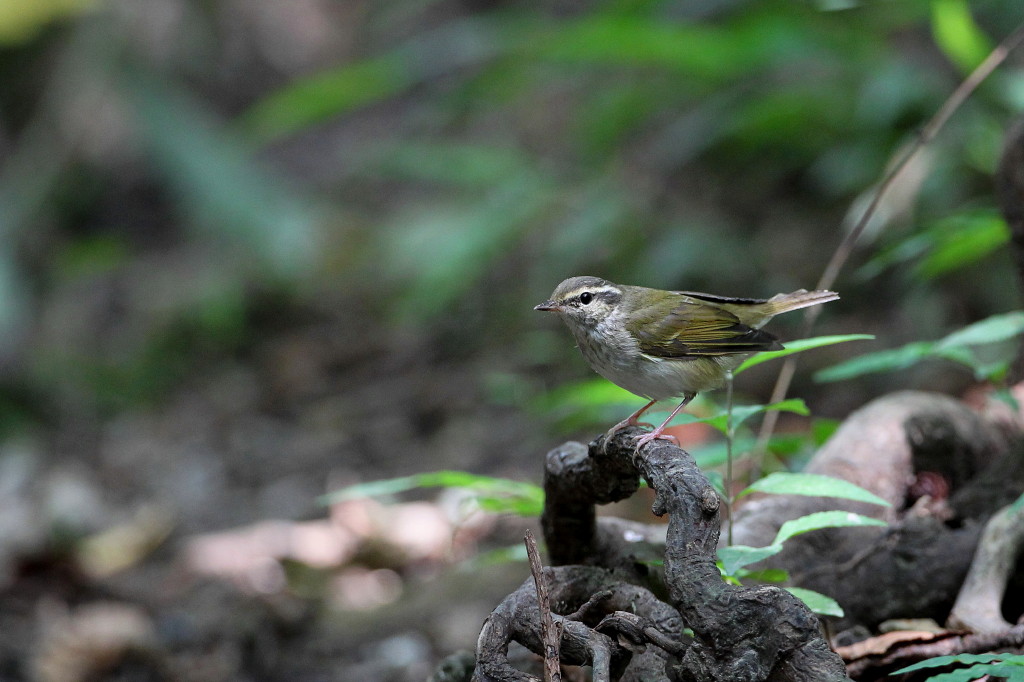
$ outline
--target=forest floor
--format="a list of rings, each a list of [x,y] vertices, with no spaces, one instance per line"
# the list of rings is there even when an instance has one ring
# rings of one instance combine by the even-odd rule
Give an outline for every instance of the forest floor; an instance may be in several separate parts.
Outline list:
[[[278,325],[240,356],[201,362],[155,403],[104,414],[76,405],[60,406],[51,427],[3,445],[0,476],[0,671],[1,681],[150,680],[355,680],[373,682],[423,680],[442,656],[473,645],[481,623],[493,607],[527,575],[524,562],[471,563],[481,550],[518,544],[527,521],[468,514],[459,495],[429,490],[395,504],[355,500],[327,507],[317,497],[343,485],[440,469],[460,469],[539,481],[546,443],[515,409],[491,405],[478,394],[482,360],[444,361],[426,343],[377,343],[381,336],[322,317]]]

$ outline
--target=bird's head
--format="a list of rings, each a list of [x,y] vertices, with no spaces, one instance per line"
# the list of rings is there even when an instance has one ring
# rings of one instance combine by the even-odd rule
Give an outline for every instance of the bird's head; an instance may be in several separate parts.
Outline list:
[[[569,324],[593,327],[614,314],[620,307],[623,301],[624,293],[623,288],[606,280],[590,276],[577,276],[565,280],[556,287],[549,300],[535,306],[535,310],[555,312]]]

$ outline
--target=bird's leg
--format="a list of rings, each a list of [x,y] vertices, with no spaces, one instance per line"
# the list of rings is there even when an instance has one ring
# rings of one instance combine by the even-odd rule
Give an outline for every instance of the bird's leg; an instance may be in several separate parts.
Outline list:
[[[683,399],[664,422],[651,432],[637,437],[636,442],[636,450],[638,450],[644,445],[657,439],[661,439],[675,441],[678,446],[678,441],[674,436],[663,434],[664,430],[672,420],[697,394],[692,393],[685,395]]]
[[[606,436],[610,438],[615,433],[624,428],[631,426],[644,426],[653,428],[653,424],[638,422],[640,416],[658,401],[652,400],[633,413],[626,419],[620,422],[614,426],[607,432]]]
[[[658,401],[652,400],[623,420],[612,427],[605,433],[605,449],[607,448],[607,444],[610,440],[618,431],[631,426],[644,426],[653,428],[652,424],[638,422],[640,416]]]

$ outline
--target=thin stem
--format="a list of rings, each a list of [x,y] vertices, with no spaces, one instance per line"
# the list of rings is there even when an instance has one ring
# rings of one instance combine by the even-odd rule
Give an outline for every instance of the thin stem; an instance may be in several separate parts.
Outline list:
[[[992,51],[982,62],[953,92],[928,122],[900,159],[890,169],[879,184],[871,202],[854,227],[845,237],[836,249],[817,283],[816,289],[827,289],[832,287],[858,241],[880,204],[881,200],[916,155],[935,138],[954,113],[989,75],[1006,59],[1010,52],[1024,42],[1024,24],[1021,24]],[[751,477],[763,474],[768,442],[780,416],[778,412],[768,412],[763,420],[755,448],[758,463],[750,470]],[[793,355],[786,359],[775,384],[769,403],[779,402],[785,398],[795,372],[797,356]],[[821,311],[819,307],[807,308],[801,337],[807,337]]]
[[[524,538],[531,570],[536,588],[541,632],[541,638],[544,651],[544,682],[562,682],[560,663],[561,620],[557,624],[552,617],[548,587],[545,578],[535,538],[531,530],[527,528]]]
[[[733,505],[734,501],[733,494],[733,446],[735,434],[732,422],[733,398],[733,374],[730,369],[726,374],[726,472],[724,485],[725,489],[725,499],[727,515],[727,545],[731,546],[733,542]]]

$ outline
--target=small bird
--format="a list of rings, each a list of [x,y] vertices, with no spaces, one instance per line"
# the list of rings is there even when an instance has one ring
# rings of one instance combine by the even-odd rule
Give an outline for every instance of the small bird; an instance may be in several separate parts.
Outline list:
[[[839,299],[836,292],[800,290],[766,299],[734,298],[687,291],[668,291],[615,283],[593,276],[575,276],[560,283],[547,301],[535,306],[535,310],[556,312],[570,328],[585,359],[596,372],[626,390],[648,399],[648,403],[606,432],[606,440],[627,426],[652,426],[638,422],[639,417],[658,401],[679,396],[683,399],[661,425],[636,439],[636,449],[656,439],[675,439],[662,433],[671,420],[700,392],[720,387],[728,374],[753,353],[783,349],[776,337],[759,329],[775,315]]]

